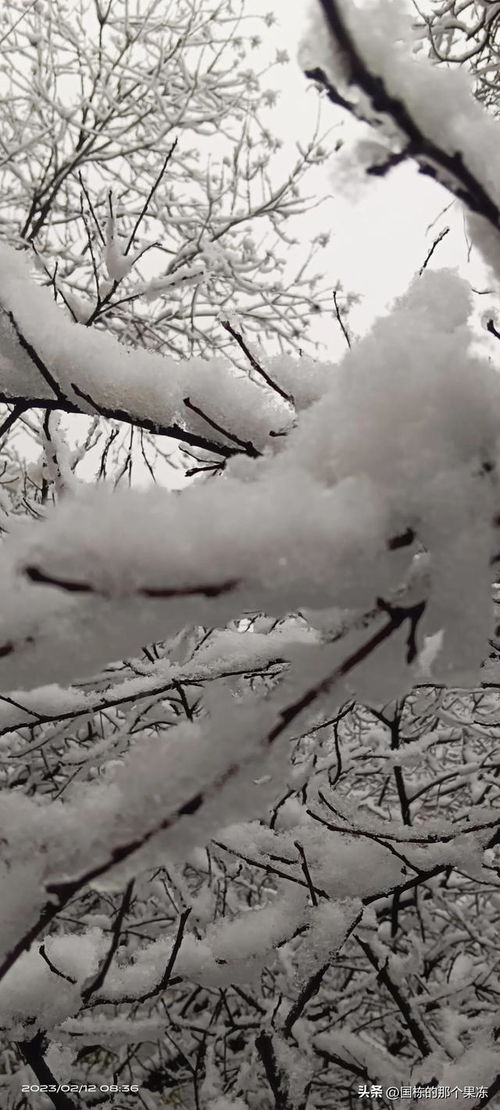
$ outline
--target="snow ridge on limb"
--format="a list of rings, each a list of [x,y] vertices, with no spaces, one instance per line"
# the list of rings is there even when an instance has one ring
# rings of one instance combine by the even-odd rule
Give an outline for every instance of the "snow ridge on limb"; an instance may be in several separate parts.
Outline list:
[[[411,55],[408,45],[412,38],[411,19],[401,6],[386,1],[353,7],[338,0],[319,0],[324,19],[335,47],[334,51],[323,48],[325,67],[309,65],[305,74],[325,88],[330,99],[373,126],[390,123],[389,132],[393,144],[398,146],[382,165],[374,166],[372,172],[383,173],[407,158],[415,159],[421,172],[434,178],[456,195],[471,212],[482,218],[497,232],[500,227],[500,192],[498,186],[500,167],[497,124],[473,98],[470,78],[462,71],[442,71],[426,60]],[[345,99],[336,89],[337,78],[355,88],[363,95],[361,104]],[[307,50],[314,58],[315,44],[313,40]]]
[[[35,407],[100,415],[124,421],[228,458],[242,452],[255,457],[274,442],[270,435],[292,425],[293,408],[265,383],[236,373],[224,358],[192,358],[182,362],[145,350],[126,347],[111,335],[69,320],[62,309],[55,305],[48,289],[38,286],[31,278],[26,258],[3,243],[0,247],[0,400]]]
[[[330,390],[300,414],[279,453],[256,460],[231,459],[224,480],[193,486],[176,495],[161,491],[111,491],[108,487],[76,489],[40,521],[5,539],[2,549],[5,601],[0,622],[0,680],[6,690],[54,681],[69,681],[93,672],[108,661],[189,624],[221,625],[247,611],[283,615],[306,607],[319,613],[331,606],[366,610],[380,597],[390,601],[395,589],[405,580],[419,543],[425,546],[432,560],[432,588],[413,600],[428,600],[425,621],[428,631],[446,630],[442,660],[450,647],[450,667],[479,666],[489,620],[490,560],[496,549],[496,496],[490,468],[495,465],[500,414],[500,384],[489,363],[470,355],[469,300],[465,284],[452,272],[424,272],[388,317],[378,321],[370,335],[347,352],[341,366],[331,368]],[[460,603],[465,591],[475,602],[466,608]],[[289,373],[301,365],[290,358]]]

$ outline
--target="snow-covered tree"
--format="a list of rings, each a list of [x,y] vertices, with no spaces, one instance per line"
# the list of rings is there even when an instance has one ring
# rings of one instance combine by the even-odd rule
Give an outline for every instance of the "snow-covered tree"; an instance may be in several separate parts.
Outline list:
[[[473,75],[475,94],[489,109],[498,114],[500,94],[499,83],[500,59],[500,3],[496,0],[423,0],[422,4],[414,0],[417,17],[416,27],[424,39],[429,41],[432,56],[435,61],[452,65],[466,65]]]
[[[247,371],[239,339],[243,332],[273,350],[308,350],[308,321],[331,302],[333,282],[325,289],[317,264],[320,241],[295,247],[290,220],[309,208],[301,194],[308,172],[325,158],[319,123],[307,143],[292,150],[284,171],[282,141],[272,132],[277,76],[287,61],[286,51],[269,50],[260,68],[251,63],[275,16],[253,17],[241,0],[70,0],[15,1],[0,11],[0,119],[0,228],[3,241],[26,249],[37,266],[39,277],[69,318],[114,335],[123,343],[180,357],[224,353]],[[128,430],[102,419],[81,444],[98,469],[129,477],[131,469],[156,470],[166,450],[146,427],[135,433],[131,451]]]
[[[0,382],[9,411],[0,433],[42,416],[43,456],[27,480],[44,486],[45,495],[28,516],[13,452],[5,454],[1,507],[0,706],[0,1024],[4,1043],[0,1079],[5,1107],[182,1106],[205,1110],[299,1110],[418,1104],[434,1097],[444,1106],[494,1107],[500,1088],[496,922],[499,902],[498,604],[500,377],[470,324],[471,293],[457,273],[424,269],[401,300],[336,364],[283,354],[265,356],[239,334],[248,374],[220,358],[174,357],[76,320],[34,279],[24,253],[6,242],[0,252]],[[415,57],[411,16],[386,0],[360,4],[323,0],[313,10],[302,62],[324,96],[375,129],[378,174],[410,158],[463,202],[471,235],[496,277],[500,269],[499,127],[473,99],[466,77]],[[208,470],[182,491],[125,489],[79,476],[80,450],[69,447],[60,418],[84,413],[91,424],[104,416],[198,447]]]
[[[252,17],[238,0],[134,0],[15,1],[2,9],[0,104],[2,126],[0,181],[2,239],[31,247],[55,296],[75,320],[111,330],[125,342],[177,354],[207,352],[235,343],[220,327],[220,314],[237,310],[249,330],[295,347],[316,301],[307,268],[295,276],[287,258],[289,216],[306,208],[298,193],[306,169],[326,156],[316,134],[281,181],[274,167],[281,141],[272,132],[273,71],[287,61],[283,51],[259,72],[250,63],[274,16]]]

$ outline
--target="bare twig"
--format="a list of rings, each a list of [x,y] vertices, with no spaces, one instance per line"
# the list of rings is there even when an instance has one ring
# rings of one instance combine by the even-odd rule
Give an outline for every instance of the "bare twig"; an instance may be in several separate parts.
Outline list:
[[[143,206],[138,216],[128,240],[124,250],[124,255],[128,254],[132,246],[141,223],[147,211],[153,197],[162,180],[168,165],[173,155],[178,143],[177,137],[172,144],[164,159],[162,166],[147,196]]]
[[[313,906],[317,906],[319,904],[317,895],[316,894],[309,869],[305,852],[302,844],[297,839],[294,843],[300,856],[302,869],[307,883]]]
[[[449,227],[446,227],[440,231],[440,232],[434,240],[429,250],[419,271],[419,276],[421,276],[426,268],[435,251],[437,247],[447,234],[449,233],[450,229]]]
[[[177,932],[165,970],[159,983],[149,991],[144,993],[137,1001],[141,1003],[165,991],[171,981],[172,973],[183,938],[187,921],[191,912],[191,908],[187,908],[180,915]]]
[[[235,443],[245,451],[249,456],[254,458],[259,457],[261,453],[255,447],[250,441],[243,441],[236,435],[225,429],[212,418],[207,415],[201,408],[191,401],[189,397],[185,397],[183,400],[184,405],[203,419],[208,425],[231,441]]]
[[[259,374],[270,388],[280,395],[287,403],[294,405],[294,398],[283,389],[277,382],[273,380],[265,369],[256,359],[240,333],[232,326],[228,320],[222,320],[222,326],[236,341],[254,370]]]
[[[72,984],[76,984],[77,980],[71,976],[67,975],[59,970],[53,963],[48,956],[45,949],[45,945],[42,943],[39,947],[39,953],[50,969],[54,974]]]
[[[351,340],[348,332],[343,320],[338,302],[337,295],[337,290],[333,290],[333,298],[335,309],[336,317],[345,339],[347,344],[348,348],[351,348]]]
[[[102,986],[119,944],[122,926],[130,908],[134,883],[132,879],[127,885],[117,914],[112,929],[112,938],[111,943],[104,959],[94,978],[82,991],[82,1000],[85,1005],[90,998],[92,994],[97,993]]]

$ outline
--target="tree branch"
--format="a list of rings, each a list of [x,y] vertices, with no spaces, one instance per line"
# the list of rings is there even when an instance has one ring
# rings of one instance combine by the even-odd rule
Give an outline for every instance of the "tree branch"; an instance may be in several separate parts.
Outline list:
[[[367,96],[375,111],[389,116],[407,141],[406,155],[416,160],[421,172],[439,180],[439,169],[444,174],[447,187],[472,211],[481,215],[498,231],[500,224],[500,210],[485,188],[465,163],[461,151],[449,154],[425,135],[404,101],[389,93],[382,78],[370,70],[349,30],[337,0],[319,0],[328,29],[341,51],[348,73],[348,84],[356,86]],[[352,114],[359,115],[356,106],[348,106]]]
[[[56,1110],[79,1110],[73,1099],[68,1098],[66,1093],[58,1090],[59,1084],[47,1064],[44,1055],[46,1044],[44,1034],[39,1031],[31,1040],[20,1042],[20,1048],[24,1058],[33,1071],[39,1083],[45,1085],[52,1103]],[[56,1089],[51,1091],[51,1087]]]
[[[285,402],[294,405],[294,401],[292,396],[284,391],[278,383],[272,379],[266,370],[258,362],[243,338],[242,334],[235,329],[228,320],[222,320],[222,326],[236,341],[252,367],[266,383],[271,389],[280,395]]]
[[[431,1054],[432,1049],[426,1034],[414,1017],[409,1004],[402,995],[397,985],[391,978],[388,970],[387,963],[380,965],[378,959],[368,943],[358,936],[355,938],[377,973],[377,979],[384,984],[394,1001],[414,1039],[417,1046],[424,1057]]]
[[[278,1067],[272,1039],[269,1033],[265,1032],[261,1032],[256,1039],[255,1044],[265,1071],[266,1077],[271,1088],[274,1098],[275,1110],[292,1110],[288,1098],[288,1093],[285,1088],[283,1075]]]
[[[112,929],[112,938],[111,943],[104,959],[94,978],[82,991],[82,1000],[85,1005],[93,994],[97,993],[103,984],[119,944],[123,922],[129,911],[131,903],[134,882],[132,879],[127,885],[117,914]]]

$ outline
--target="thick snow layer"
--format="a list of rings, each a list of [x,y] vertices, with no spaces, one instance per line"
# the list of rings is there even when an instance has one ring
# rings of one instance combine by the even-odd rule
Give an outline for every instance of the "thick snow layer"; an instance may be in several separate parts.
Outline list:
[[[42,523],[28,524],[4,541],[1,554],[2,588],[0,683],[7,689],[54,681],[65,682],[96,671],[103,663],[188,624],[222,625],[247,610],[282,615],[298,609],[369,608],[377,596],[388,596],[408,573],[411,565],[405,548],[392,550],[391,538],[411,527],[430,554],[432,573],[424,633],[444,632],[437,665],[445,676],[472,673],[482,658],[489,611],[490,557],[494,536],[491,526],[496,510],[494,488],[483,467],[496,465],[500,419],[500,383],[490,364],[470,355],[469,296],[464,282],[448,271],[424,273],[399,303],[332,371],[328,392],[307,407],[277,453],[246,462],[242,475],[234,464],[220,481],[198,484],[174,494],[79,487],[70,490]],[[110,338],[82,329],[81,359],[96,372],[93,347]],[[143,353],[127,355],[138,392],[144,394]],[[471,604],[459,604],[466,593]]]
[[[8,314],[12,313],[16,327],[49,372],[60,394],[82,411],[92,415],[97,411],[148,421],[155,427],[166,428],[174,424],[228,446],[235,442],[214,428],[185,402],[186,397],[211,420],[244,442],[250,441],[258,451],[274,442],[268,438],[271,430],[279,432],[291,424],[291,407],[268,387],[234,371],[227,360],[194,358],[181,362],[145,350],[126,347],[109,334],[70,320],[62,309],[55,304],[48,289],[38,286],[31,278],[26,257],[2,243],[0,249],[0,396],[7,400],[24,396],[40,400],[53,398],[55,390],[19,341]]]
[[[5,1025],[32,1022],[32,1029],[51,1029],[80,1008],[81,1000],[81,989],[86,978],[96,972],[100,955],[107,949],[100,930],[88,930],[84,936],[72,935],[50,936],[43,947],[48,960],[40,954],[39,947],[35,946],[19,958],[0,983],[0,1024]],[[57,969],[53,971],[47,960]]]

